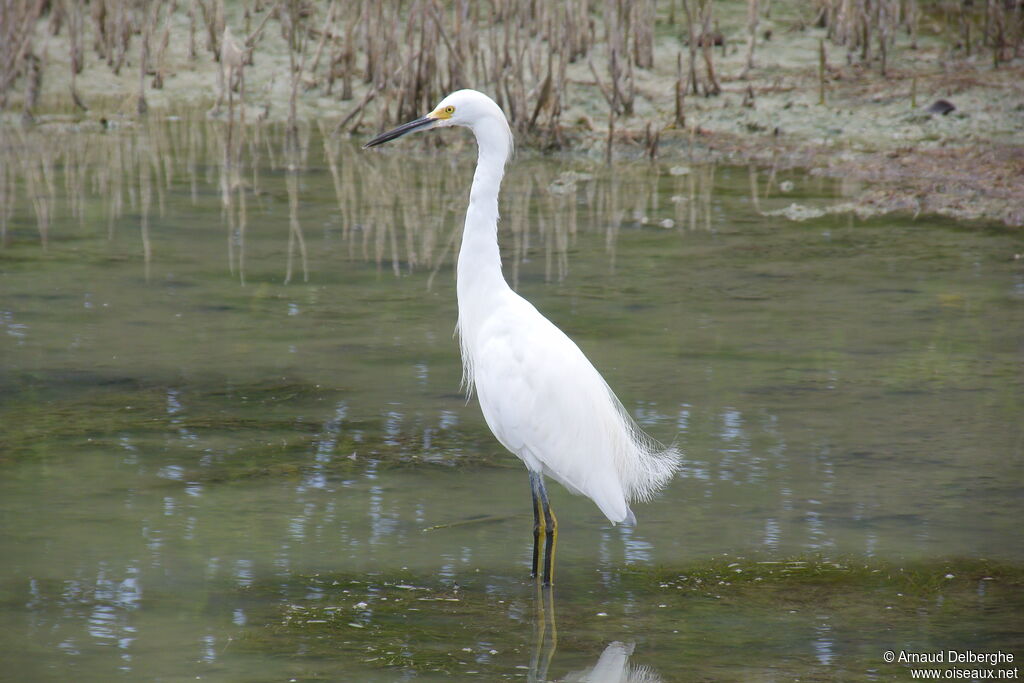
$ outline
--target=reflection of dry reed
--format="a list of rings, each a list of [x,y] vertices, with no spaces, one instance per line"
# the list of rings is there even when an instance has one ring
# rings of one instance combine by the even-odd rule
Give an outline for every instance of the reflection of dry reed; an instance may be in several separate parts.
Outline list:
[[[152,247],[149,230],[149,215],[152,195],[151,172],[151,166],[147,159],[141,159],[137,166],[139,177],[139,193],[141,198],[140,215],[140,230],[142,243],[145,278],[147,282],[150,280],[152,259]]]
[[[0,139],[0,219],[4,246],[25,238],[10,231],[11,221],[34,215],[39,242],[46,246],[56,231],[66,232],[78,227],[87,236],[105,222],[108,240],[124,229],[125,211],[137,211],[141,260],[147,275],[159,255],[150,234],[154,208],[162,217],[168,213],[168,195],[177,194],[198,204],[208,200],[203,188],[215,188],[226,239],[226,270],[245,285],[247,232],[252,212],[260,213],[274,191],[288,194],[288,222],[281,226],[281,253],[285,282],[308,281],[312,276],[310,260],[316,248],[303,231],[303,177],[312,169],[323,168],[329,192],[333,193],[345,257],[372,262],[396,275],[420,271],[430,273],[428,287],[442,269],[450,268],[460,245],[465,189],[471,169],[456,157],[364,155],[348,142],[329,136],[330,124],[319,122],[317,130],[301,124],[294,134],[286,126],[265,123],[231,126],[231,119],[149,120],[134,129],[59,134],[35,129],[8,128]],[[713,168],[704,166],[662,168],[655,164],[634,164],[566,170],[564,166],[527,158],[510,173],[501,226],[509,281],[518,287],[524,262],[543,263],[544,280],[558,282],[570,275],[570,253],[581,231],[602,234],[612,270],[620,232],[625,225],[659,224],[663,227],[708,229],[712,219]],[[401,200],[381,188],[404,188]],[[417,173],[416,164],[430,164],[431,173]],[[284,178],[267,175],[267,169],[282,169]]]
[[[293,279],[293,259],[297,249],[300,257],[304,283],[309,280],[308,263],[308,255],[304,236],[298,216],[299,192],[299,177],[306,164],[305,152],[308,148],[308,138],[305,145],[290,121],[285,137],[284,157],[286,161],[286,184],[289,201],[289,231],[286,272],[284,281],[286,285]]]

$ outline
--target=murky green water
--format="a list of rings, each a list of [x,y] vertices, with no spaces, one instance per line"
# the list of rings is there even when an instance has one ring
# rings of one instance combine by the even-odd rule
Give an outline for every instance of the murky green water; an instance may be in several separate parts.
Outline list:
[[[550,487],[561,524],[556,592],[539,596],[528,578],[532,524],[526,471],[491,438],[475,404],[460,396],[453,263],[474,157],[467,139],[432,154],[415,142],[372,154],[303,129],[292,151],[275,128],[228,133],[222,122],[151,121],[145,128],[75,134],[3,130],[0,294],[0,677],[11,680],[425,680],[526,678],[617,681],[626,666],[635,680],[910,679],[905,666],[883,662],[883,651],[1002,650],[1024,658],[1024,440],[1021,366],[1024,290],[1019,234],[927,217],[868,221],[833,216],[802,224],[760,214],[792,203],[827,204],[842,188],[804,175],[693,165],[666,153],[660,165],[623,164],[613,172],[589,162],[521,155],[508,171],[501,236],[508,278],[582,346],[646,429],[685,450],[685,469],[656,502],[636,507],[638,528],[612,528],[590,502]]]

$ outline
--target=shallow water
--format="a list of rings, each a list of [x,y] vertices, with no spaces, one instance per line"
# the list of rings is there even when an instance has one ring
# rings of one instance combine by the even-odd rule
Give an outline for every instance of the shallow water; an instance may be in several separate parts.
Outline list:
[[[529,576],[531,522],[526,471],[491,438],[475,403],[460,395],[453,268],[474,152],[464,136],[438,152],[410,140],[373,154],[303,129],[291,145],[276,127],[228,131],[221,121],[153,120],[143,128],[61,134],[3,130],[0,311],[0,656],[10,680],[383,680],[518,677],[555,680],[629,666],[634,680],[888,679],[908,672],[882,660],[882,651],[1003,650],[1024,658],[1022,353],[1024,286],[1019,235],[930,217],[863,220],[834,215],[798,224],[761,214],[797,202],[825,206],[845,191],[830,181],[797,174],[687,164],[678,152],[656,164],[621,164],[612,171],[584,160],[520,155],[507,174],[501,235],[507,278],[582,346],[647,431],[686,453],[682,473],[654,502],[635,506],[637,528],[611,527],[592,503],[550,486],[560,525],[556,592],[537,595]]]

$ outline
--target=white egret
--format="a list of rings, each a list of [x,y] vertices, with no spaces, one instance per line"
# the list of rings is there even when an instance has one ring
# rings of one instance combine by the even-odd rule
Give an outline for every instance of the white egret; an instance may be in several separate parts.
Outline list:
[[[523,461],[529,471],[534,515],[533,577],[541,576],[546,586],[552,582],[557,525],[544,485],[543,474],[553,478],[574,493],[589,496],[612,523],[636,524],[629,502],[648,499],[667,482],[678,468],[679,451],[659,445],[638,428],[594,366],[570,338],[509,287],[502,274],[497,234],[499,188],[514,141],[506,117],[492,98],[473,90],[459,90],[445,97],[431,113],[371,139],[364,147],[374,147],[414,131],[453,126],[470,127],[478,143],[478,157],[457,265],[458,332],[464,373],[463,382],[469,394],[475,389],[486,422],[498,440]],[[545,538],[542,574],[537,573],[541,533]]]

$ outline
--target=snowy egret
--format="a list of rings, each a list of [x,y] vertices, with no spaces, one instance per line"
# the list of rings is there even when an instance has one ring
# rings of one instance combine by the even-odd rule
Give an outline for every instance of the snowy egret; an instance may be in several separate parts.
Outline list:
[[[470,394],[475,388],[486,423],[499,441],[523,461],[529,472],[534,515],[533,576],[542,578],[545,585],[551,585],[558,525],[549,503],[542,475],[550,476],[572,492],[589,496],[612,523],[636,524],[629,502],[649,499],[677,471],[680,454],[674,447],[664,448],[641,431],[593,365],[570,338],[509,287],[502,274],[497,234],[499,188],[514,141],[505,115],[491,98],[474,90],[459,90],[445,97],[432,112],[376,137],[364,145],[371,148],[415,131],[454,126],[470,127],[478,143],[478,157],[457,265],[458,334],[461,348],[464,386]],[[538,572],[541,534],[545,540],[542,572]]]

